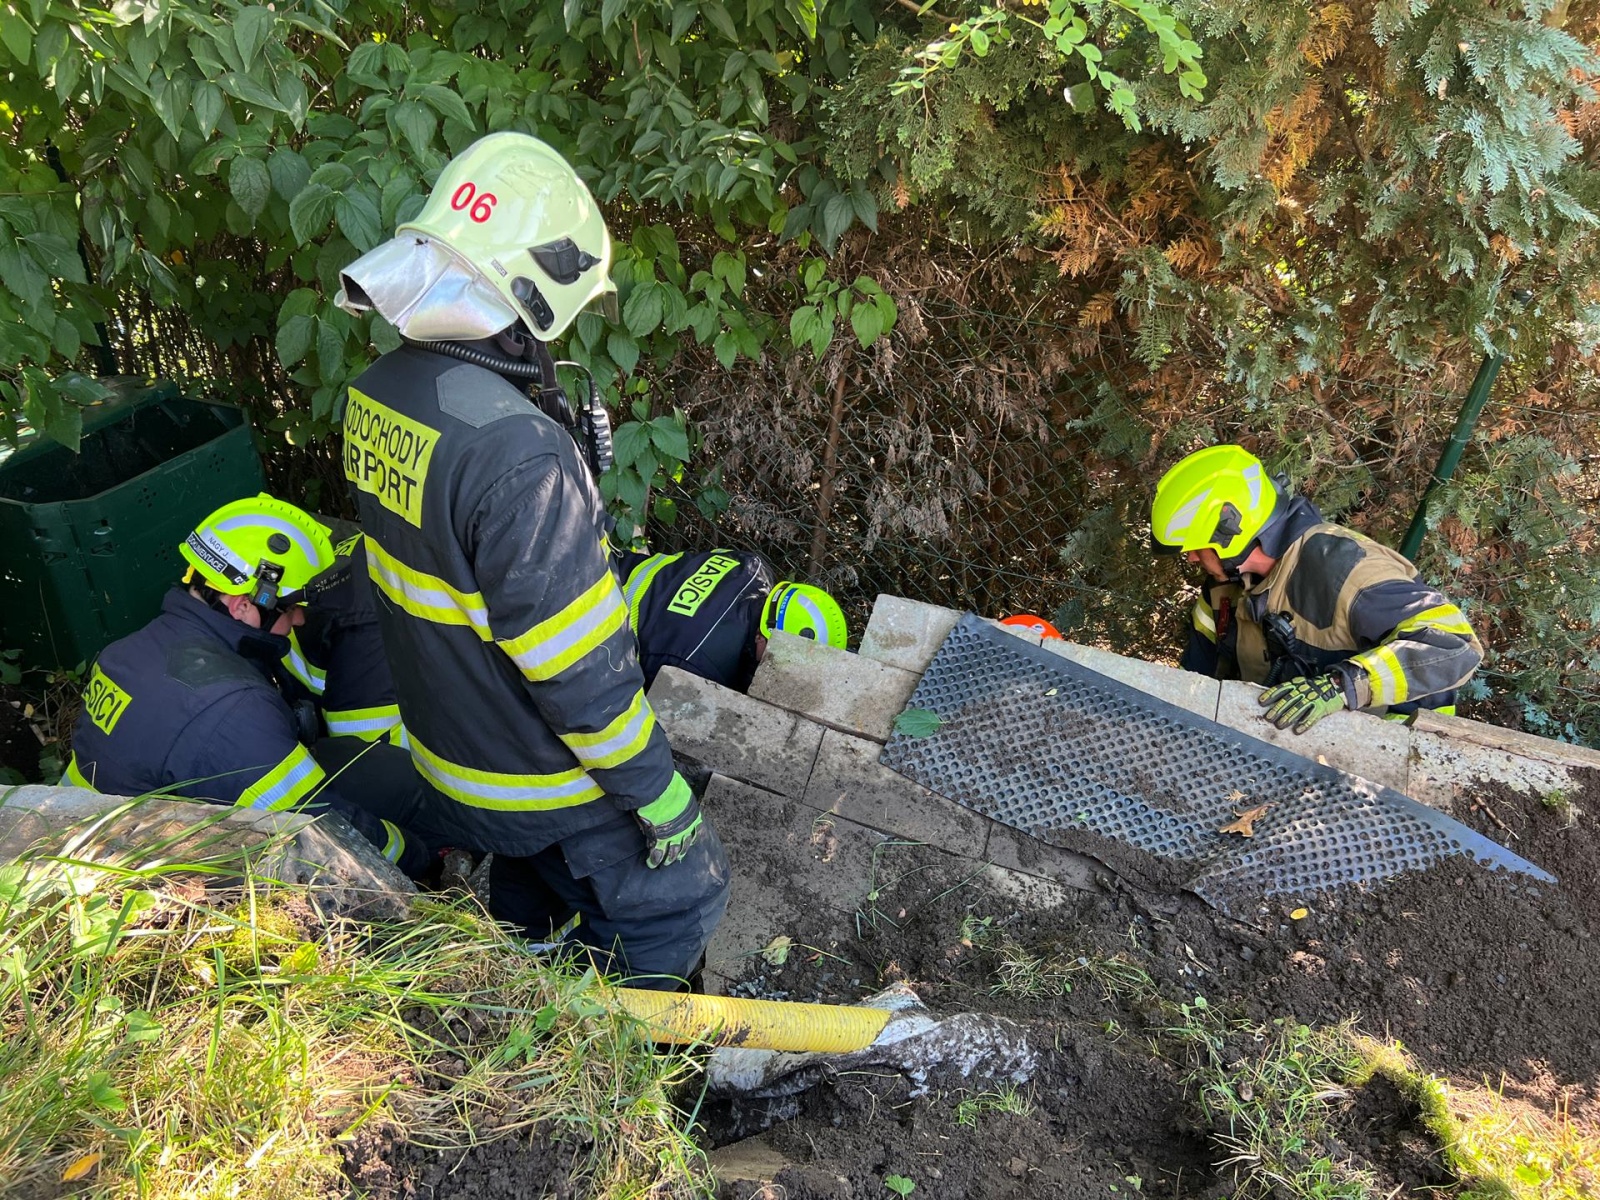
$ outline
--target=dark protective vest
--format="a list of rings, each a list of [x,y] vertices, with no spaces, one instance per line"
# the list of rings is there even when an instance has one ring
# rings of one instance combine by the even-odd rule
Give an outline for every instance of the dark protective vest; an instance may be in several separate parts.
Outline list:
[[[570,436],[506,379],[484,368],[408,345],[383,356],[351,386],[344,416],[344,468],[357,500],[377,615],[413,760],[428,782],[456,803],[463,843],[509,855],[529,855],[659,798],[674,780],[670,750],[644,695],[642,675],[620,588],[609,562],[604,504]]]
[[[1236,584],[1210,584],[1196,609],[1196,629],[1213,642],[1217,674],[1261,684],[1330,671],[1341,675],[1352,707],[1413,711],[1419,707],[1438,709],[1454,705],[1457,690],[1481,661],[1482,649],[1462,611],[1419,577],[1414,566],[1397,552],[1354,531],[1324,521],[1311,503],[1297,497],[1263,548],[1277,559],[1271,570],[1247,590]],[[1204,647],[1192,642],[1185,666],[1204,656]]]
[[[175,586],[164,596],[161,614],[142,629],[107,646],[98,657],[85,690],[83,709],[74,727],[69,781],[114,795],[136,796],[157,792],[269,810],[326,806],[338,812],[379,847],[387,847],[394,835],[374,817],[344,801],[297,738],[293,717],[275,682],[288,639],[251,629]]]
[[[393,677],[386,659],[361,531],[350,528],[336,545],[336,564],[304,589],[306,622],[290,634],[290,649],[283,663],[316,705],[329,736],[352,736],[368,741],[383,739],[405,744]]]
[[[757,664],[756,645],[762,611],[776,578],[770,565],[760,554],[720,549],[712,552],[624,556],[622,567],[624,595],[636,635],[647,688],[663,666],[673,666],[741,692],[748,688]]]

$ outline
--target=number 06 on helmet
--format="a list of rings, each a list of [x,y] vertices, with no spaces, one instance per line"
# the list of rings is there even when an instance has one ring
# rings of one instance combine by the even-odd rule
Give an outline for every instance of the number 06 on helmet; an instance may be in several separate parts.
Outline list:
[[[573,168],[550,146],[528,134],[505,132],[482,138],[445,166],[419,215],[397,227],[396,236],[355,261],[341,273],[340,306],[357,314],[374,308],[412,341],[471,341],[501,334],[520,320],[534,337],[547,342],[560,337],[590,302],[612,298],[610,238],[596,202]]]

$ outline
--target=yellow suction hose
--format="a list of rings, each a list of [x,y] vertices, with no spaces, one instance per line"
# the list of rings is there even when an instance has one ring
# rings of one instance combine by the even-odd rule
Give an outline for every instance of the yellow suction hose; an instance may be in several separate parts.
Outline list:
[[[891,1013],[884,1009],[670,993],[618,987],[613,994],[622,1010],[647,1025],[657,1040],[678,1043],[704,1042],[718,1047],[736,1047],[791,1052],[847,1053],[869,1047],[883,1030]]]

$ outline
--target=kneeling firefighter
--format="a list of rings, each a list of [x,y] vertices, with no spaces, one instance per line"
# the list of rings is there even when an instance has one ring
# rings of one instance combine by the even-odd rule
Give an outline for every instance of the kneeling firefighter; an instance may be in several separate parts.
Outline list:
[[[411,754],[419,771],[452,802],[461,844],[492,853],[490,911],[541,940],[579,915],[573,936],[644,986],[676,987],[693,974],[726,904],[729,871],[725,851],[680,775],[649,704],[622,594],[608,559],[609,520],[590,472],[606,465],[600,438],[586,438],[587,462],[574,437],[585,420],[601,425],[593,406],[574,416],[560,388],[548,344],[563,334],[586,305],[611,295],[609,234],[586,185],[553,149],[531,136],[500,132],[477,142],[445,167],[420,215],[343,272],[340,304],[353,314],[377,310],[405,339],[352,383],[344,413],[345,471],[358,503],[380,623]]]
[[[776,629],[844,650],[848,634],[845,616],[833,597],[820,588],[791,581],[774,582],[774,570],[761,554],[720,549],[708,553],[628,554],[619,566],[631,625],[636,632],[646,688],[663,666],[672,666],[741,692],[747,690],[770,636]]]
[[[305,511],[264,494],[224,506],[206,518],[179,549],[190,566],[181,583],[166,594],[160,615],[142,629],[105,647],[91,670],[65,781],[116,795],[175,794],[256,809],[332,810],[345,818],[413,878],[422,875],[433,861],[428,847],[380,808],[367,804],[360,771],[329,778],[332,768],[305,745],[315,734],[302,729],[279,687],[290,631],[304,619],[300,603],[308,583],[335,559],[326,529]]]
[[[1261,461],[1238,445],[1219,445],[1195,452],[1174,465],[1158,482],[1151,513],[1154,549],[1183,555],[1206,572],[1182,666],[1193,671],[1268,685],[1259,698],[1273,724],[1301,733],[1328,714],[1347,707],[1400,717],[1422,708],[1453,712],[1457,692],[1481,662],[1482,648],[1462,610],[1421,579],[1415,567],[1400,554],[1352,530],[1326,522],[1310,500],[1290,494],[1286,478],[1271,478]]]

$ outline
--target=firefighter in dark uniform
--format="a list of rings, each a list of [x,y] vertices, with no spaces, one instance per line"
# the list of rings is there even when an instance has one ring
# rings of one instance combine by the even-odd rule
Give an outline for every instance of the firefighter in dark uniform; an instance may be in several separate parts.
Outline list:
[[[315,757],[356,803],[408,829],[435,850],[468,848],[452,818],[453,805],[433,788],[415,768],[401,721],[393,678],[385,654],[360,531],[350,521],[333,522],[340,540],[334,544],[334,565],[311,581],[303,591],[304,622],[289,631],[290,648],[282,663],[293,680],[284,689],[304,727],[313,731]]]
[[[1453,713],[1457,693],[1482,660],[1482,648],[1462,610],[1421,579],[1413,565],[1400,554],[1349,529],[1325,521],[1310,500],[1289,494],[1286,479],[1271,479],[1262,463],[1242,447],[1222,444],[1181,459],[1159,482],[1151,512],[1155,549],[1178,553],[1206,571],[1182,665],[1193,671],[1267,685],[1259,698],[1273,724],[1302,733],[1321,718],[1346,707],[1401,718],[1422,708]]]
[[[308,584],[304,594],[305,619],[302,625],[289,631],[290,649],[283,662],[286,668],[313,701],[328,735],[370,742],[381,740],[403,747],[404,735],[393,679],[386,660],[360,531],[351,526],[334,530],[341,537],[334,545],[335,564]]]
[[[644,986],[676,987],[693,974],[726,905],[729,871],[725,851],[680,775],[648,702],[625,604],[608,556],[609,521],[590,470],[569,430],[547,343],[563,334],[586,305],[609,294],[610,240],[593,198],[568,164],[545,144],[525,134],[502,133],[483,138],[446,166],[418,217],[344,271],[340,303],[351,313],[380,312],[406,339],[351,384],[343,419],[346,473],[356,497],[381,628],[411,754],[419,771],[450,801],[462,843],[492,853],[490,910],[541,941],[577,914],[576,939]]]
[[[847,622],[837,602],[821,588],[789,581],[774,582],[773,568],[760,554],[720,549],[708,553],[628,554],[619,565],[630,623],[636,634],[647,689],[663,666],[672,666],[742,692],[747,690],[771,633],[776,629],[842,649],[847,645]]]
[[[362,804],[352,777],[332,781],[326,768],[303,743],[295,718],[277,683],[289,631],[303,617],[297,604],[308,582],[334,561],[326,529],[293,505],[263,495],[224,506],[205,519],[180,548],[190,566],[182,584],[168,591],[159,616],[142,629],[105,647],[90,671],[65,782],[115,795],[170,794],[257,809],[331,811],[341,815],[408,874],[422,875],[433,858],[425,842]]]

